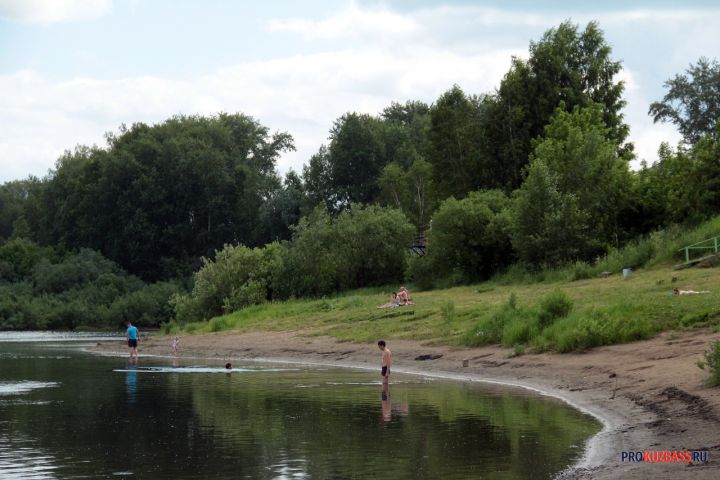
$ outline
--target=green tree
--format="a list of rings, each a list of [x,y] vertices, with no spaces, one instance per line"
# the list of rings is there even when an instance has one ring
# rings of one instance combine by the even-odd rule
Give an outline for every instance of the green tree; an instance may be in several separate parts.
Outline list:
[[[430,126],[428,131],[429,151],[429,160],[432,165],[435,183],[442,198],[452,195],[463,196],[470,191],[489,185],[492,173],[485,162],[483,146],[484,138],[482,131],[483,105],[479,98],[466,96],[459,86],[455,86],[440,96],[436,103],[430,108]]]
[[[678,74],[673,78],[666,81],[664,85],[668,90],[662,101],[652,103],[649,108],[649,113],[653,118],[654,122],[671,122],[677,125],[685,141],[690,144],[696,143],[704,136],[713,134],[720,117],[720,63],[716,60],[711,61],[702,56],[695,65],[691,64],[684,74]]]
[[[427,223],[436,206],[436,196],[434,184],[432,177],[432,167],[429,162],[419,158],[406,170],[396,162],[392,162],[385,167],[379,179],[382,200],[388,205],[392,206],[402,211],[420,231],[425,231]]]
[[[589,258],[604,252],[610,244],[617,246],[625,235],[620,219],[631,198],[632,179],[625,156],[618,155],[617,145],[610,137],[610,129],[605,126],[602,107],[594,104],[587,108],[576,107],[569,114],[561,103],[543,135],[536,143],[527,177],[520,190],[516,201],[514,233],[514,244],[521,258],[531,263],[555,264],[562,260]],[[537,252],[539,245],[553,253]],[[570,218],[577,224],[571,227],[566,223]],[[567,218],[563,219],[555,217],[559,213]],[[568,229],[564,234],[557,229]],[[592,238],[587,233],[592,228]]]
[[[494,273],[510,264],[513,259],[509,230],[510,218],[507,211],[510,206],[510,200],[502,191],[496,190],[470,192],[466,198],[459,200],[451,197],[444,201],[432,217],[432,226],[428,238],[428,249],[425,261],[429,263],[429,273],[441,278],[453,276],[459,281],[475,281],[489,278]]]
[[[577,198],[572,194],[563,194],[558,187],[559,182],[557,177],[542,160],[535,160],[528,166],[528,174],[520,189],[515,192],[513,207],[511,232],[512,244],[519,258],[527,264],[537,266],[555,266],[564,261],[579,257],[584,250],[588,239],[588,214],[580,208]]]
[[[373,205],[365,207],[353,205],[351,209],[342,212],[334,219],[325,208],[319,207],[299,222],[289,247],[281,259],[278,273],[274,280],[274,291],[284,298],[291,296],[317,296],[350,289],[402,281],[406,265],[406,253],[411,241],[414,229],[403,214],[397,210]]]
[[[341,209],[348,208],[351,203],[368,203],[375,200],[379,192],[377,181],[381,171],[387,162],[381,121],[366,114],[349,113],[336,120],[330,133],[331,142],[329,148],[330,159],[329,172],[330,185],[337,197],[337,203],[335,207]]]
[[[209,256],[226,242],[241,242],[251,245],[261,245],[271,240],[260,226],[262,206],[282,186],[273,166],[282,152],[293,148],[292,138],[284,133],[270,134],[267,128],[245,115],[220,114],[214,117],[178,116],[156,125],[135,124],[130,128],[122,127],[117,135],[109,135],[106,149],[81,147],[60,157],[55,170],[38,191],[31,228],[41,243],[54,244],[59,243],[71,248],[88,247],[98,250],[130,271],[147,279],[169,278],[188,274],[201,256]]]
[[[522,180],[521,172],[533,148],[532,140],[540,136],[560,103],[564,102],[564,108],[570,113],[576,106],[586,107],[594,103],[602,106],[602,118],[608,130],[608,138],[615,142],[620,153],[632,150],[632,145],[624,143],[629,131],[620,111],[626,103],[622,98],[624,83],[615,79],[621,68],[621,63],[611,59],[611,50],[596,22],[590,22],[582,32],[576,24],[566,21],[556,28],[548,30],[538,42],[531,42],[528,61],[514,58],[510,69],[503,79],[496,93],[484,99],[484,135],[486,148],[494,166],[493,171],[497,181],[507,189],[517,188]]]

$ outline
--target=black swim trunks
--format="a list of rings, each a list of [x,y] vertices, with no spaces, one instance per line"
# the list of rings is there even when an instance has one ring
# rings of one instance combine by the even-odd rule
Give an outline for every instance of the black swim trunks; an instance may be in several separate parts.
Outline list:
[[[128,342],[128,347],[133,348],[137,347],[137,339],[129,339]]]
[[[384,366],[381,369],[381,376],[385,377],[387,373],[388,374],[389,374],[388,369],[388,367]]]

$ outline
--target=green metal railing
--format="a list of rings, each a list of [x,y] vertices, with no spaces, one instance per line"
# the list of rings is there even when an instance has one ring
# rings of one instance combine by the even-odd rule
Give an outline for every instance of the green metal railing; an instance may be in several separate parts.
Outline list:
[[[716,236],[716,237],[704,240],[695,244],[687,246],[679,250],[680,252],[684,252],[685,263],[690,263],[690,250],[709,250],[714,253],[718,253],[720,244],[720,236]]]

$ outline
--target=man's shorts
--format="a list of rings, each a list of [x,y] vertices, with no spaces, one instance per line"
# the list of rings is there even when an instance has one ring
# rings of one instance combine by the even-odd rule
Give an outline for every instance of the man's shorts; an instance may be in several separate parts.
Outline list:
[[[132,348],[136,348],[137,346],[137,339],[129,339],[128,342],[128,347]]]
[[[386,375],[387,374],[389,374],[388,369],[389,368],[385,366],[381,368],[381,374],[384,378]]]

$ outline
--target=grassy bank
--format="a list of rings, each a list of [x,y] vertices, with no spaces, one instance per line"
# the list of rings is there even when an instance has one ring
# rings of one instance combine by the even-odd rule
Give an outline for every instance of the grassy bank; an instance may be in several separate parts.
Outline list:
[[[598,345],[624,342],[650,337],[661,330],[720,325],[720,274],[716,268],[673,271],[671,262],[635,272],[626,280],[616,273],[608,277],[577,280],[550,280],[508,286],[504,278],[476,285],[414,293],[416,305],[390,309],[379,309],[375,307],[387,301],[387,293],[377,289],[354,291],[337,297],[317,300],[297,300],[259,305],[210,320],[181,326],[172,323],[165,327],[166,332],[206,333],[230,330],[242,332],[253,330],[307,330],[307,335],[329,335],[341,340],[367,342],[380,338],[423,340],[454,345],[496,343],[523,349],[570,351],[586,349]],[[571,301],[567,316],[548,314],[553,308],[552,297],[564,294]],[[709,294],[674,297],[669,294],[673,286],[698,290],[710,290]],[[678,277],[677,283],[671,283],[672,276]]]

